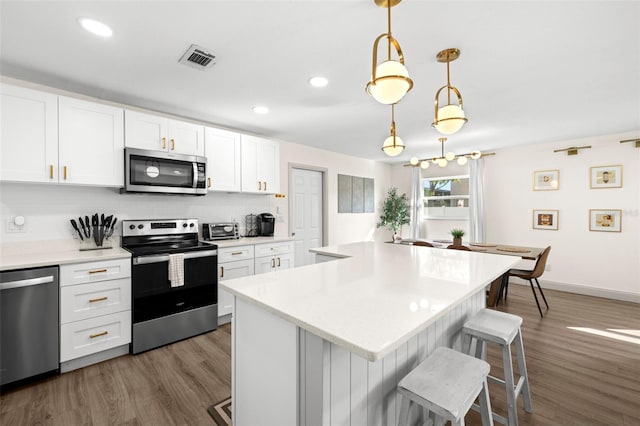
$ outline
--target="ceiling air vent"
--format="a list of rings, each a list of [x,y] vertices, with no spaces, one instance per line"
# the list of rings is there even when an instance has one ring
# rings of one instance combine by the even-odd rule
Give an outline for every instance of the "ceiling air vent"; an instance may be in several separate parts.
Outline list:
[[[181,58],[179,62],[188,66],[202,70],[207,69],[211,67],[215,64],[215,56],[208,52],[203,48],[199,46],[195,45],[191,45]]]

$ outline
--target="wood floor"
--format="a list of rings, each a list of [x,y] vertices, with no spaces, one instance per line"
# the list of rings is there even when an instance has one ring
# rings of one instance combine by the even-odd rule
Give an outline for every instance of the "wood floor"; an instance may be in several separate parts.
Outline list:
[[[551,307],[541,320],[529,288],[511,284],[509,291],[509,301],[497,308],[524,317],[523,334],[534,409],[532,414],[525,413],[520,399],[518,412],[520,425],[568,425],[583,426],[640,425],[640,307],[636,304],[620,302],[548,290],[544,291]],[[134,356],[125,356],[68,373],[7,392],[0,396],[0,425],[100,425],[119,424],[142,425],[214,425],[206,410],[208,406],[230,395],[230,327],[226,324],[214,332]],[[490,392],[494,410],[505,415],[504,391],[497,385],[491,383]],[[501,356],[495,348],[490,347],[488,353],[493,375],[502,376]],[[632,341],[624,341],[572,329],[567,327],[579,327],[611,333],[615,336],[628,337]],[[472,412],[467,417],[467,425],[480,425],[479,415]]]

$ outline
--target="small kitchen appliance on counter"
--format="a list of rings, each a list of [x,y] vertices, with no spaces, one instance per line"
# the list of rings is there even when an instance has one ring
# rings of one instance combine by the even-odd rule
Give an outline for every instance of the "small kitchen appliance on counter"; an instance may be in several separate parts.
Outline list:
[[[204,240],[209,241],[218,240],[235,239],[239,239],[240,237],[237,223],[204,223],[202,235]]]
[[[270,213],[262,213],[257,216],[258,228],[258,232],[260,236],[273,236],[274,234],[275,216]]]
[[[158,219],[156,220],[126,220],[122,222],[122,247],[132,253],[131,263],[132,311],[133,318],[131,352],[135,354],[216,329],[217,325],[217,286],[218,282],[217,265],[217,245],[198,242],[198,221],[194,219]]]
[[[259,236],[258,227],[258,221],[257,216],[253,214],[250,214],[245,217],[245,237],[255,237]]]

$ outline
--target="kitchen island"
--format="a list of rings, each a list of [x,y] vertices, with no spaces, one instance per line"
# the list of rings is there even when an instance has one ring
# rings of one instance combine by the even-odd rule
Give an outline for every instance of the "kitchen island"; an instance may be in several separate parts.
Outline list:
[[[515,257],[372,242],[363,242],[313,249],[323,263],[223,282],[220,287],[234,296],[234,316],[232,328],[232,389],[234,425],[396,425],[400,404],[394,388],[399,380],[438,346],[460,348],[459,330],[466,319],[485,306],[485,286],[519,262]]]

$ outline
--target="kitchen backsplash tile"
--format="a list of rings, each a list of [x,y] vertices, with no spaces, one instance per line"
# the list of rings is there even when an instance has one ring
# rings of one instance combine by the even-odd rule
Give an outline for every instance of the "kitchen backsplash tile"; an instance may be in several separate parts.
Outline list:
[[[237,220],[243,236],[245,215],[252,213],[256,214],[270,211],[271,196],[250,195],[239,193],[210,193],[203,197],[144,194],[120,194],[117,188],[10,183],[0,183],[1,221],[0,242],[11,242],[66,239],[74,237],[75,232],[69,223],[69,219],[100,212],[117,216],[119,221],[115,234],[120,235],[121,231],[119,225],[123,219],[175,218],[192,217],[199,219],[200,223]],[[17,216],[23,216],[25,220],[22,233],[10,230],[9,223]]]

